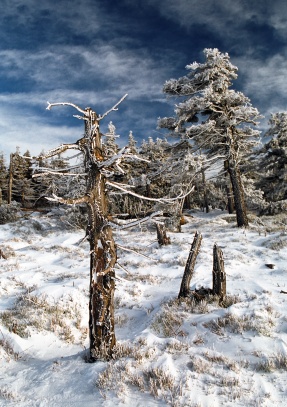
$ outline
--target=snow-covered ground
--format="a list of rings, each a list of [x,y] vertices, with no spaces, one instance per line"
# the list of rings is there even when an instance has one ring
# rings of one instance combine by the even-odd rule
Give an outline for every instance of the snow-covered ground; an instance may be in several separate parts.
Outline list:
[[[259,220],[254,216],[248,230],[236,228],[233,216],[215,210],[209,215],[198,212],[186,217],[187,222],[180,233],[170,233],[171,245],[161,248],[156,241],[155,228],[143,226],[115,232],[116,243],[146,256],[119,249],[119,262],[122,267],[117,269],[116,314],[117,358],[109,362],[86,363],[85,358],[88,341],[88,291],[89,267],[88,242],[77,245],[85,232],[65,229],[59,217],[52,214],[34,213],[14,223],[0,226],[1,236],[0,247],[8,259],[0,259],[0,406],[59,406],[63,407],[126,406],[138,407],[161,406],[287,406],[287,295],[280,291],[287,291],[287,232],[283,217]],[[227,279],[228,297],[224,308],[213,302],[177,302],[177,298],[188,253],[196,230],[202,233],[203,240],[191,287],[212,287],[212,250],[215,242],[223,249]],[[273,269],[266,267],[271,263],[275,265]]]

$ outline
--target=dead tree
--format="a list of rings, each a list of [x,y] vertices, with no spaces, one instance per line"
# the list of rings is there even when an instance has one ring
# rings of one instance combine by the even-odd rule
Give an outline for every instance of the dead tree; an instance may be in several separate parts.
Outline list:
[[[183,199],[185,195],[164,199],[157,199],[144,197],[129,190],[131,186],[118,183],[107,179],[116,171],[123,171],[120,166],[121,160],[125,158],[133,159],[141,159],[129,153],[128,148],[124,148],[119,152],[111,157],[105,157],[102,145],[102,140],[99,123],[108,113],[117,109],[117,107],[127,95],[125,95],[115,106],[103,115],[99,115],[90,108],[83,109],[72,103],[48,103],[48,110],[55,106],[71,106],[82,114],[74,117],[84,120],[85,126],[84,136],[72,144],[65,144],[36,159],[41,160],[52,157],[71,149],[79,150],[84,156],[84,175],[86,182],[86,190],[85,195],[77,198],[65,199],[54,195],[48,199],[52,201],[72,205],[83,203],[87,204],[88,212],[87,238],[90,245],[90,287],[89,310],[89,327],[90,349],[89,361],[93,362],[99,359],[108,359],[112,357],[116,342],[114,322],[114,307],[115,273],[114,269],[117,261],[116,247],[111,226],[111,222],[108,215],[107,186],[111,187],[139,198],[162,203],[172,203],[179,199]],[[74,174],[61,171],[40,169],[41,173],[33,176],[43,176],[47,174],[66,176]]]
[[[170,237],[167,236],[167,234],[166,229],[164,224],[161,224],[157,222],[156,225],[157,235],[157,239],[160,246],[167,245],[171,244],[170,243]]]
[[[223,254],[222,250],[215,244],[213,250],[213,295],[214,295],[218,296],[222,301],[225,296],[226,296],[226,274],[224,269],[224,265]]]
[[[202,235],[196,231],[192,245],[190,250],[188,259],[185,268],[181,284],[180,291],[178,297],[178,298],[187,297],[190,293],[190,282],[193,275],[196,259],[200,249],[202,239]]]
[[[82,109],[71,103],[48,103],[48,110],[55,106],[62,105],[72,106],[82,114],[76,118],[84,120],[85,126],[84,136],[73,144],[65,144],[49,152],[40,159],[52,157],[70,149],[80,150],[84,158],[84,162],[86,185],[86,191],[84,196],[72,199],[65,199],[53,195],[49,200],[72,205],[82,203],[87,204],[88,214],[87,236],[90,246],[90,287],[89,310],[89,327],[90,349],[89,361],[94,361],[102,358],[106,359],[111,357],[116,343],[114,324],[114,305],[115,273],[114,268],[117,260],[115,244],[111,227],[108,218],[108,210],[106,190],[106,174],[124,155],[126,151],[106,161],[103,153],[102,142],[99,124],[100,120],[113,110],[117,110],[117,106],[126,97],[124,96],[114,107],[103,116],[99,116],[90,108]]]

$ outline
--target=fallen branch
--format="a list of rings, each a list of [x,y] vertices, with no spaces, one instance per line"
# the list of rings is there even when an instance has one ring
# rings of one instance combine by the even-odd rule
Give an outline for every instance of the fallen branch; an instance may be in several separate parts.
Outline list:
[[[117,243],[117,247],[125,251],[129,251],[141,256],[153,261],[157,261],[157,260],[147,256],[139,252],[138,252],[135,250],[127,248],[118,244]]]

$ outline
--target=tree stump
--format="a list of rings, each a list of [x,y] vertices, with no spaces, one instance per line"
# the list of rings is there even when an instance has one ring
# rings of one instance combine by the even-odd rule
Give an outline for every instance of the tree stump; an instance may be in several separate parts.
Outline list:
[[[156,223],[157,237],[158,242],[160,246],[165,245],[171,244],[170,243],[170,237],[168,237],[166,233],[166,229],[164,224]]]
[[[2,258],[6,260],[7,260],[7,258],[5,254],[3,252],[1,248],[0,251],[0,260]]]
[[[224,265],[223,254],[222,250],[215,244],[213,250],[213,294],[218,296],[222,301],[225,296],[226,296],[226,274],[224,269]]]
[[[190,282],[193,275],[196,259],[200,249],[202,239],[202,235],[196,231],[193,242],[191,246],[191,247],[188,258],[185,268],[181,284],[180,291],[178,297],[178,298],[187,297],[190,293]]]

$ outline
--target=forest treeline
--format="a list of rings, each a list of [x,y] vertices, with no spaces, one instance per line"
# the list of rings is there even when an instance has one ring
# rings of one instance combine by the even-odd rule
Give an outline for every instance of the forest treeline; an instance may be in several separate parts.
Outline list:
[[[167,81],[162,90],[167,94],[175,97],[175,116],[159,120],[158,126],[169,130],[169,134],[175,138],[148,138],[138,145],[131,131],[126,149],[141,160],[127,160],[107,176],[116,182],[129,185],[134,193],[144,197],[155,198],[180,196],[185,195],[184,199],[163,208],[162,204],[139,199],[135,196],[119,191],[109,193],[109,210],[111,214],[119,214],[134,217],[141,217],[159,208],[169,214],[180,212],[182,208],[200,208],[207,212],[212,208],[228,209],[229,213],[235,212],[239,215],[239,226],[245,226],[244,217],[240,219],[245,209],[262,213],[275,213],[286,209],[287,191],[287,112],[279,112],[271,115],[268,131],[260,137],[256,127],[261,117],[257,109],[253,108],[248,98],[241,93],[231,89],[232,81],[237,78],[237,68],[231,64],[228,54],[221,53],[216,49],[205,49],[205,63],[194,63],[188,66],[189,73],[181,78]],[[19,146],[6,163],[3,153],[0,157],[0,205],[16,202],[24,208],[39,208],[54,205],[44,198],[53,194],[67,198],[81,195],[85,187],[84,167],[78,159],[69,160],[61,153],[57,157],[45,158],[46,154],[42,152],[37,158],[30,157],[29,151],[22,153]],[[110,121],[108,133],[103,137],[103,151],[106,159],[116,156],[121,150],[117,144],[116,127]]]

